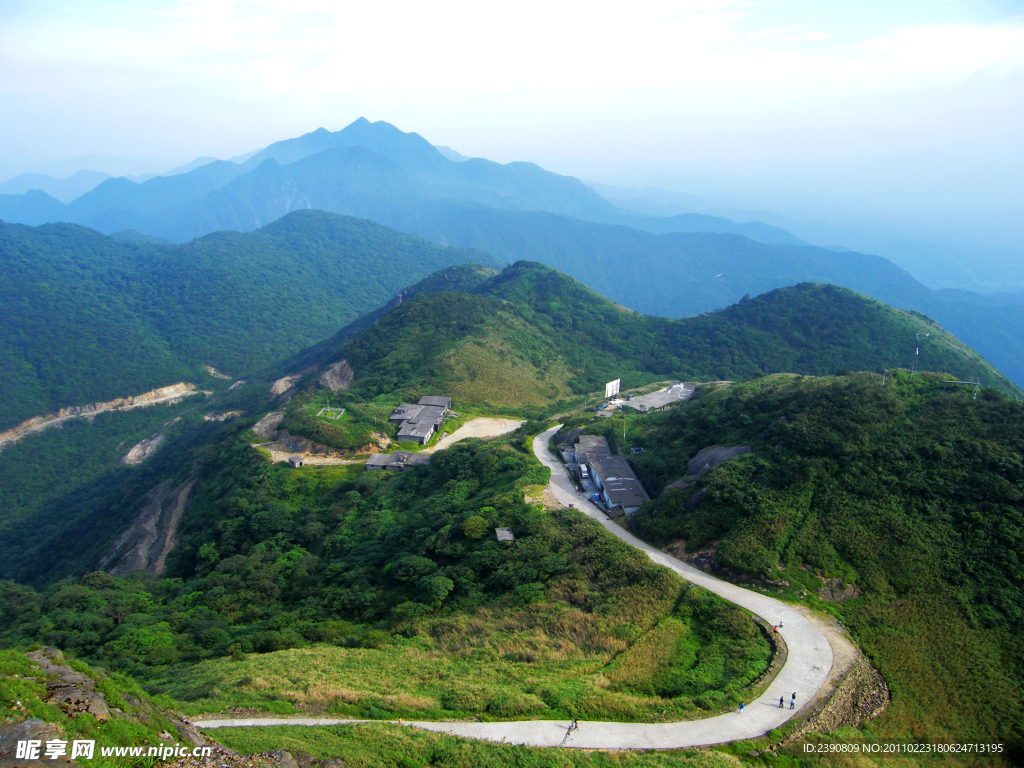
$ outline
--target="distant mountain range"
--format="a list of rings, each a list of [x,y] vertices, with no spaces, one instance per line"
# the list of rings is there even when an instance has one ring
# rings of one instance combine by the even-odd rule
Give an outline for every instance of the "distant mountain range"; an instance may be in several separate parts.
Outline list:
[[[106,179],[111,178],[108,174],[95,171],[81,170],[72,175],[62,179],[44,174],[31,173],[23,174],[0,184],[0,195],[23,195],[31,190],[38,190],[63,203],[68,203],[93,189]]]
[[[1016,330],[1024,325],[1024,299],[1011,296],[997,299],[964,292],[931,291],[886,259],[841,249],[811,247],[786,230],[756,221],[742,222],[699,214],[655,216],[617,206],[577,179],[551,173],[531,163],[500,164],[435,147],[416,133],[405,133],[386,123],[359,120],[339,132],[317,131],[268,146],[240,162],[214,161],[180,174],[153,178],[140,184],[124,179],[108,179],[67,205],[40,191],[0,196],[0,219],[31,224],[67,220],[133,240],[160,238],[180,243],[220,230],[250,231],[299,209],[318,209],[364,218],[447,245],[486,250],[502,261],[534,260],[569,273],[615,301],[642,312],[672,317],[697,314],[729,305],[741,297],[807,281],[839,284],[893,305],[926,313],[973,346],[1015,381],[1024,383],[1024,344]]]
[[[579,180],[551,173],[531,163],[500,164],[478,158],[467,158],[445,147],[443,152],[415,133],[404,133],[388,123],[359,120],[337,133],[323,129],[270,145],[242,162],[212,161],[185,173],[171,173],[138,183],[123,178],[106,180],[65,207],[40,195],[0,195],[0,220],[34,225],[54,221],[79,223],[107,233],[130,229],[180,242],[221,229],[249,231],[298,208],[315,208],[350,214],[382,197],[401,208],[425,201],[455,201],[476,209],[482,206],[502,210],[545,211],[595,222],[626,225],[653,232],[687,231],[736,233],[764,242],[801,244],[799,239],[784,230],[755,222],[744,224],[697,214],[661,218],[645,216],[617,207]]]

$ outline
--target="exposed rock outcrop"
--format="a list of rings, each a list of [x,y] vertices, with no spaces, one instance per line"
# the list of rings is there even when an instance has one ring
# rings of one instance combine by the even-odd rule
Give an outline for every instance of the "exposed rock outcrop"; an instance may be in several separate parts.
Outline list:
[[[838,578],[827,579],[824,586],[819,591],[819,596],[824,600],[828,602],[840,602],[857,597],[860,593],[859,589],[853,584],[846,584],[843,579]]]
[[[318,380],[320,385],[333,392],[347,391],[352,388],[354,381],[354,373],[346,360],[341,360],[331,365],[321,375]]]
[[[695,477],[729,460],[748,453],[752,450],[749,446],[741,445],[730,447],[718,445],[713,445],[700,450],[687,465],[687,476]]]
[[[225,380],[230,380],[231,376],[222,373],[216,370],[213,366],[206,364],[205,363],[202,367],[209,375],[215,378]]]
[[[142,463],[156,452],[166,439],[163,434],[156,434],[149,438],[144,439],[125,454],[119,462],[123,465],[137,465]]]
[[[104,570],[117,576],[141,569],[160,576],[166,566],[166,558],[177,542],[187,503],[193,484],[192,478],[175,488],[170,480],[162,482],[148,493],[142,511],[98,565],[98,570]]]
[[[659,497],[670,490],[676,490],[685,491],[697,485],[697,478],[704,473],[731,459],[750,453],[752,450],[749,446],[741,445],[729,447],[718,445],[713,445],[702,449],[688,462],[686,476],[664,487]],[[707,492],[702,488],[692,496],[686,503],[687,509],[692,509],[703,501]]]
[[[46,677],[46,702],[58,707],[72,719],[88,713],[100,721],[115,720],[128,720],[141,723],[154,728],[161,728],[168,724],[178,733],[174,736],[166,731],[159,737],[165,741],[186,741],[194,746],[212,746],[215,756],[228,756],[236,754],[217,744],[202,733],[180,713],[157,706],[126,693],[120,695],[130,711],[126,712],[109,705],[103,693],[97,689],[96,680],[104,675],[100,670],[92,670],[92,676],[77,671],[66,664],[61,651],[50,646],[25,654],[40,670],[40,677]],[[66,758],[40,761],[15,760],[16,748],[18,740],[35,739],[44,743],[50,739],[68,739],[61,726],[36,719],[0,726],[0,768],[35,768],[44,765],[52,766],[56,763],[66,768],[71,765]]]
[[[292,374],[276,380],[271,384],[270,393],[273,397],[282,395],[295,386],[295,383],[301,378],[301,374]]]
[[[95,682],[89,677],[63,664],[63,654],[58,650],[46,647],[25,655],[34,662],[48,675],[56,678],[47,682],[47,701],[57,706],[73,718],[85,713],[92,714],[98,721],[107,721],[111,716],[103,693],[96,690]]]
[[[7,448],[28,435],[40,432],[51,427],[59,426],[68,420],[80,418],[92,419],[98,414],[109,411],[120,411],[160,404],[171,404],[200,393],[192,384],[184,382],[161,388],[136,396],[82,406],[77,406],[61,409],[56,413],[30,419],[7,431],[0,433],[0,450]]]
[[[36,740],[45,745],[45,741],[63,738],[62,730],[56,725],[36,718],[32,718],[21,722],[0,726],[0,768],[39,768],[56,763],[65,768],[74,763],[69,763],[66,757],[55,760],[32,760],[16,759],[18,741]]]
[[[278,428],[285,415],[283,411],[273,411],[261,418],[253,427],[253,432],[258,436],[267,440],[272,440],[276,438]]]
[[[217,413],[215,412],[208,413],[203,416],[205,421],[218,421],[220,422],[239,417],[239,416],[243,415],[243,411],[239,410],[234,410],[230,411]]]

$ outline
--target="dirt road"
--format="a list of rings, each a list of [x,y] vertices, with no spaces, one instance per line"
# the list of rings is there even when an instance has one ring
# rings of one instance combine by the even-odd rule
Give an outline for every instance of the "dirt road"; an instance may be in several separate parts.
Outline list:
[[[493,438],[512,432],[525,422],[520,420],[502,418],[480,417],[468,422],[454,432],[423,452],[430,453],[448,448],[455,443],[468,438]]]

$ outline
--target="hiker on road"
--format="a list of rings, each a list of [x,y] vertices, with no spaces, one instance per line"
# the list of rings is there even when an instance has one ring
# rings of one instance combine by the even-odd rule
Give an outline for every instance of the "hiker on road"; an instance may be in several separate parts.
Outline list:
[[[782,696],[780,696],[779,703],[779,708],[784,708],[784,697]]]
[[[796,708],[795,707],[796,692],[793,692],[791,697],[790,708],[791,710]]]

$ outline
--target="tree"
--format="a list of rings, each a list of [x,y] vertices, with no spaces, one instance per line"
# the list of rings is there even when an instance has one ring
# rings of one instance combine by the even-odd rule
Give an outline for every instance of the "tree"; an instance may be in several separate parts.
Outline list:
[[[462,527],[464,533],[468,538],[479,539],[487,535],[489,526],[486,519],[479,515],[475,515],[468,518],[463,522]]]

